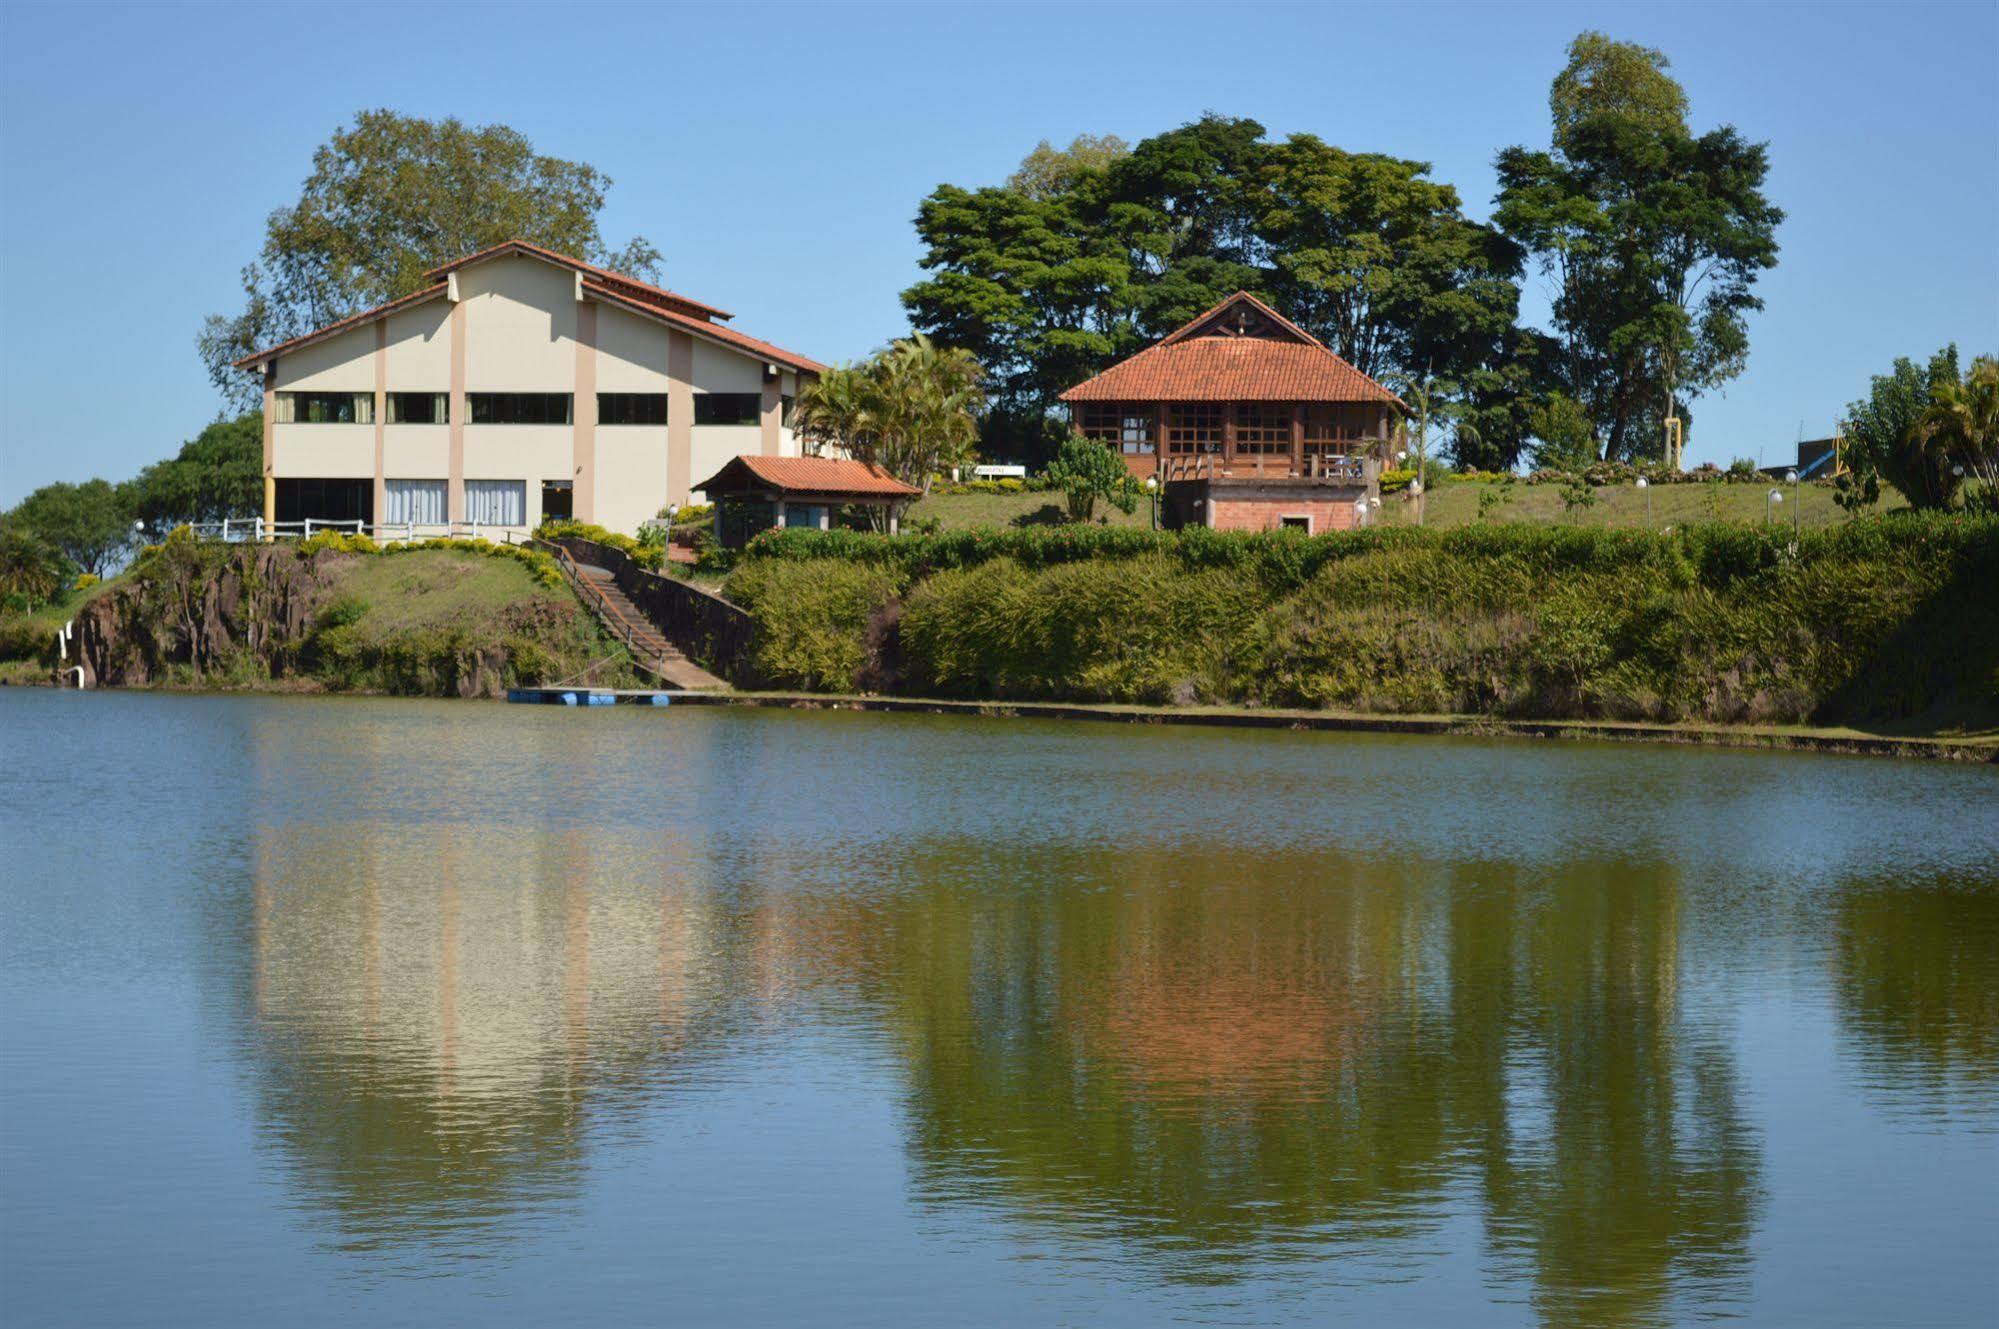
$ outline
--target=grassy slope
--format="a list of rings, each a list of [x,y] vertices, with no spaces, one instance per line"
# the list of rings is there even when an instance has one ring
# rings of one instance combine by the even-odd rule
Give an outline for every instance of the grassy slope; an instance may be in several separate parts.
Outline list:
[[[1563,507],[1560,486],[1517,484],[1501,491],[1506,501],[1488,520],[1498,521],[1537,521],[1596,526],[1643,526],[1647,524],[1646,494],[1628,486],[1596,489],[1596,505],[1572,515]],[[910,521],[935,518],[944,529],[1060,522],[1062,496],[1052,493],[935,495],[912,506]],[[1713,519],[1760,522],[1766,519],[1768,484],[1663,485],[1652,488],[1651,525]],[[1427,525],[1459,526],[1477,520],[1479,494],[1489,485],[1447,482],[1428,498],[1425,516]],[[1787,524],[1798,514],[1804,526],[1819,526],[1846,519],[1828,488],[1802,484],[1773,510]],[[1112,525],[1148,525],[1149,506],[1142,501],[1130,516],[1102,504],[1097,515]],[[1385,524],[1411,524],[1414,520],[1414,505],[1399,496],[1388,497],[1381,517]]]
[[[438,549],[338,559],[330,563],[330,603],[347,598],[365,603],[367,612],[339,631],[344,649],[321,652],[320,681],[336,688],[406,691],[413,687],[402,675],[426,673],[407,666],[401,671],[365,663],[343,672],[339,661],[366,662],[396,655],[449,656],[448,643],[483,646],[530,640],[544,657],[537,682],[554,682],[610,658],[622,662],[625,650],[604,636],[592,614],[567,586],[539,585],[527,568],[511,559]],[[590,680],[606,686],[631,686],[638,682],[627,666],[613,662]]]

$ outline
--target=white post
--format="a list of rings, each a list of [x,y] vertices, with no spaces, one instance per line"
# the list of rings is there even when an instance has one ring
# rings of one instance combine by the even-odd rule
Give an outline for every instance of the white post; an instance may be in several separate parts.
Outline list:
[[[312,534],[312,519],[306,517],[303,521],[303,532],[304,538],[310,538]]]
[[[230,534],[230,519],[225,517],[222,522],[221,538],[223,543],[228,543]]]

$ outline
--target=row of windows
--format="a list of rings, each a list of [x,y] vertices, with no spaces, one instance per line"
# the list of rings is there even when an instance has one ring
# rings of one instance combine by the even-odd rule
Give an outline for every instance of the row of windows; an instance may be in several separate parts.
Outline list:
[[[573,393],[467,393],[469,423],[562,425],[573,423]],[[275,419],[277,423],[317,423],[374,424],[374,396],[369,393],[281,392],[276,394]],[[664,393],[598,393],[598,423],[608,425],[665,425],[668,396]],[[762,410],[761,393],[696,393],[693,398],[695,425],[751,425],[760,423]],[[397,424],[446,424],[449,419],[448,395],[441,393],[387,392],[387,422]],[[782,419],[790,421],[793,398],[781,397]]]
[[[1077,428],[1083,436],[1117,446],[1125,453],[1151,454],[1157,445],[1155,403],[1082,403],[1077,412]],[[1238,454],[1288,456],[1292,441],[1293,404],[1281,402],[1236,402],[1233,433]],[[1301,428],[1304,454],[1317,455],[1333,450],[1327,445],[1350,443],[1374,436],[1377,407],[1352,407],[1334,403],[1305,403]],[[1217,402],[1169,403],[1165,409],[1165,448],[1170,455],[1220,452],[1224,439],[1225,404]]]

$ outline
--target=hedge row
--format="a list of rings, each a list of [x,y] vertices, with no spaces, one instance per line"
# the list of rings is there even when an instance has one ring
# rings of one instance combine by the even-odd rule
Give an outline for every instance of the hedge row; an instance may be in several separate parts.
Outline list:
[[[1669,533],[1528,525],[1427,530],[1392,528],[1317,537],[1096,529],[957,533],[900,539],[797,531],[760,543],[727,588],[760,621],[765,674],[789,686],[978,698],[1260,704],[1370,710],[1738,722],[1875,720],[1911,715],[1944,701],[1999,707],[1999,520],[1958,517],[1875,518],[1802,536],[1746,525],[1689,526]]]

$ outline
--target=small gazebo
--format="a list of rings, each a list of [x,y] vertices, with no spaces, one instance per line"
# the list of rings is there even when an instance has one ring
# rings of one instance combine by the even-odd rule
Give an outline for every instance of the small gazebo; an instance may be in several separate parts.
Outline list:
[[[921,496],[921,490],[894,477],[880,466],[844,459],[750,455],[735,456],[718,472],[698,486],[714,506],[716,539],[723,548],[740,548],[766,528],[830,529],[834,509],[849,505],[886,509],[888,531],[896,532],[898,506]]]

